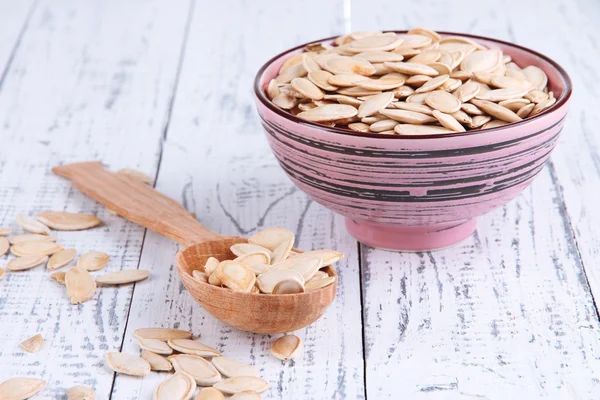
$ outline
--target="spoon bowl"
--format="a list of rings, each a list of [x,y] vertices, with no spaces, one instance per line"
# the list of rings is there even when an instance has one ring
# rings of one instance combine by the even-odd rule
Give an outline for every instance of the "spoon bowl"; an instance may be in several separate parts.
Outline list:
[[[71,180],[74,186],[112,211],[129,220],[172,239],[181,244],[185,248],[176,255],[177,271],[184,285],[196,301],[213,316],[226,324],[239,329],[251,332],[272,334],[289,332],[303,328],[319,319],[334,300],[337,289],[337,279],[326,287],[298,294],[264,294],[233,291],[226,288],[199,281],[191,276],[194,270],[204,271],[204,265],[209,257],[214,257],[220,261],[237,258],[229,248],[235,243],[248,243],[244,238],[222,236],[210,231],[201,225],[182,205],[157,191],[151,187],[126,175],[105,170],[100,162],[86,162],[60,166],[52,169],[54,173]],[[334,268],[329,266],[324,270],[331,276],[337,276]]]

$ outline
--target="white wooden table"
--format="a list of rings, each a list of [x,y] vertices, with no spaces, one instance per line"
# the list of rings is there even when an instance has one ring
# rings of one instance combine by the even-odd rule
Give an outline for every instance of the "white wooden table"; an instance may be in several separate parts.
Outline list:
[[[137,267],[151,270],[151,278],[137,285],[100,289],[93,300],[78,306],[70,305],[62,287],[51,281],[43,268],[8,274],[0,283],[0,382],[12,376],[37,376],[49,383],[36,399],[61,399],[66,389],[79,383],[95,387],[99,399],[148,399],[165,374],[154,373],[142,379],[113,374],[102,361],[105,351],[138,351],[131,332],[138,327],[167,326],[191,329],[226,355],[256,364],[271,385],[264,399],[600,399],[600,324],[595,296],[600,296],[600,154],[599,115],[600,2],[585,0],[409,1],[341,0],[256,1],[144,0],[76,1],[0,0],[0,224],[14,227],[16,213],[50,210],[93,212],[106,224],[86,232],[58,233],[59,242],[78,251],[99,250],[112,255],[108,271]],[[272,55],[302,42],[353,30],[410,28],[416,26],[486,35],[528,46],[557,60],[570,72],[575,88],[570,114],[556,152],[532,185],[507,206],[480,219],[477,234],[455,248],[431,253],[401,254],[361,246],[344,230],[343,219],[311,201],[288,180],[269,151],[254,108],[251,87],[256,69]],[[283,226],[296,232],[300,248],[334,248],[347,254],[339,265],[340,285],[336,301],[320,321],[297,333],[304,341],[304,353],[286,364],[268,355],[274,337],[237,331],[213,319],[186,293],[173,268],[177,245],[111,214],[49,171],[54,164],[101,159],[109,169],[135,168],[157,177],[156,189],[182,202],[208,228],[226,234],[246,236],[268,226]],[[19,342],[39,332],[47,340],[42,350],[34,355],[19,350]]]

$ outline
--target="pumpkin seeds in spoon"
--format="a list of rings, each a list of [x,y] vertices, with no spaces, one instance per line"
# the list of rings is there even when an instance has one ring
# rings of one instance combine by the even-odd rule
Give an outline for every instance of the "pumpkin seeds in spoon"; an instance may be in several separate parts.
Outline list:
[[[84,269],[88,271],[96,271],[104,267],[108,263],[110,256],[105,253],[97,251],[90,251],[80,256],[77,262],[77,266]]]
[[[311,278],[323,265],[323,261],[319,256],[313,255],[314,256],[298,257],[293,257],[273,265],[271,269],[287,269],[295,271],[299,273],[303,277],[305,281]],[[299,282],[303,284],[304,282],[300,280]]]
[[[138,376],[145,376],[150,372],[151,368],[149,363],[144,359],[138,356],[132,354],[120,352],[110,352],[105,355],[106,364],[109,368],[116,372],[129,375]]]
[[[96,290],[96,282],[88,271],[79,267],[73,267],[65,274],[65,283],[67,290],[67,294],[72,304],[80,304],[92,298]]]
[[[327,275],[326,277],[314,277],[307,282],[306,281],[305,287],[305,291],[308,292],[314,290],[320,289],[328,286],[334,282],[336,281],[336,277]]]
[[[50,233],[50,229],[46,225],[27,215],[23,214],[19,214],[16,218],[17,222],[24,230],[32,233],[48,235]]]
[[[138,338],[147,339],[155,339],[164,341],[180,339],[189,339],[193,334],[189,331],[182,330],[169,328],[139,328],[134,331],[134,337]]]
[[[209,386],[221,381],[221,375],[217,370],[210,362],[199,356],[184,354],[180,355],[170,356],[169,360],[172,364],[175,371],[188,374],[193,377],[197,384],[201,386]]]
[[[151,365],[151,370],[156,371],[171,371],[173,367],[170,361],[166,358],[157,354],[147,350],[142,350],[141,357],[147,361]]]
[[[36,255],[32,256],[20,257],[14,259],[10,261],[6,264],[6,269],[12,271],[20,271],[29,269],[37,266],[44,263],[48,260],[48,256],[44,255]]]
[[[257,377],[247,376],[240,376],[222,380],[216,383],[213,387],[218,390],[226,394],[234,394],[250,390],[261,393],[267,390],[268,386],[267,382]]]
[[[272,293],[280,295],[287,294],[294,294],[303,293],[305,290],[303,284],[297,280],[292,279],[288,280],[284,280],[279,282],[274,288]]]
[[[302,342],[300,338],[294,335],[284,335],[278,339],[272,344],[271,351],[273,355],[277,358],[281,360],[286,361],[294,357],[300,350],[302,346]]]
[[[173,349],[183,353],[199,356],[206,357],[220,356],[222,354],[217,350],[205,345],[199,342],[189,339],[170,339],[167,343]]]
[[[82,213],[58,212],[51,212],[40,212],[35,215],[36,219],[52,229],[64,231],[83,230],[91,228],[101,224],[102,221],[94,215]]]
[[[305,281],[303,276],[298,272],[294,270],[285,268],[277,268],[273,267],[264,273],[258,276],[256,280],[256,284],[263,293],[271,294],[278,283],[282,281],[291,279],[296,280],[303,285]]]
[[[116,285],[132,283],[140,281],[146,279],[149,275],[149,271],[143,270],[133,269],[135,270],[123,270],[110,273],[100,276],[96,278],[96,282],[103,285]]]
[[[239,257],[244,255],[259,252],[267,252],[269,255],[271,252],[270,250],[262,246],[250,243],[238,243],[231,246],[230,249],[232,253]]]
[[[294,258],[312,258],[316,257],[321,259],[323,262],[322,266],[328,266],[340,260],[344,257],[343,253],[331,250],[315,250],[311,251],[308,251],[294,256]]]
[[[193,377],[185,373],[177,372],[159,384],[156,388],[153,395],[153,400],[189,400],[197,388],[197,385]]]
[[[213,357],[211,361],[217,370],[223,375],[227,377],[248,376],[252,376],[259,377],[261,372],[255,367],[227,357],[217,356],[219,357]]]
[[[50,257],[47,266],[47,270],[54,270],[62,267],[68,264],[73,261],[76,255],[77,251],[74,249],[65,249],[57,252]]]
[[[215,272],[219,281],[225,286],[234,291],[241,292],[249,292],[254,285],[256,278],[255,272],[243,264],[228,260],[227,260],[220,263]]]

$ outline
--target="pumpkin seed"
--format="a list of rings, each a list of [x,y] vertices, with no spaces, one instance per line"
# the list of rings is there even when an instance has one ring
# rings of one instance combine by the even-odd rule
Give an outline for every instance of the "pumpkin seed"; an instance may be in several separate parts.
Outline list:
[[[192,275],[194,278],[195,279],[200,282],[208,283],[208,276],[203,272],[199,270],[194,270],[193,272],[192,270]]]
[[[405,40],[401,37],[396,35],[386,35],[382,34],[382,35],[363,37],[348,44],[347,51],[355,54],[367,51],[388,51],[394,49],[400,45]]]
[[[405,62],[385,62],[384,66],[394,71],[402,73],[408,75],[418,75],[435,76],[439,75],[438,71],[430,66],[422,64],[417,63]]]
[[[388,130],[392,130],[399,122],[396,121],[391,119],[386,119],[384,120],[378,121],[370,125],[369,130],[373,132],[383,132]]]
[[[491,71],[499,65],[502,61],[502,52],[498,50],[479,50],[467,55],[460,64],[461,70],[472,73],[481,72],[487,72]]]
[[[443,85],[449,79],[450,79],[449,75],[440,75],[423,84],[422,86],[415,90],[418,94],[419,93],[429,92]]]
[[[206,387],[206,388],[201,389],[195,399],[196,400],[224,400],[225,396],[218,390],[214,388],[210,387]]]
[[[44,263],[48,260],[48,256],[44,255],[35,255],[33,256],[19,257],[14,259],[10,261],[6,264],[6,269],[12,271],[20,271],[29,269]]]
[[[90,214],[81,213],[59,212],[51,212],[40,212],[35,215],[36,219],[45,225],[53,229],[64,231],[83,230],[91,228],[101,224],[102,221],[95,216]]]
[[[45,225],[32,217],[24,214],[19,214],[16,218],[18,224],[25,230],[32,233],[48,235],[50,233],[50,229]]]
[[[508,124],[509,123],[501,120],[495,119],[488,122],[481,127],[481,129],[489,129],[498,127],[503,126]]]
[[[166,358],[157,354],[147,350],[142,350],[141,357],[147,361],[151,365],[151,370],[156,371],[171,371],[173,368],[171,362]]]
[[[283,109],[290,109],[294,108],[297,104],[297,99],[285,93],[281,93],[277,95],[276,95],[272,100],[274,104]]]
[[[231,246],[230,249],[232,253],[239,257],[247,254],[256,253],[260,253],[265,252],[271,254],[270,250],[260,245],[249,243],[238,243]]]
[[[385,110],[381,110],[379,113],[389,118],[400,122],[414,124],[423,124],[433,122],[436,120],[431,116],[417,112],[405,110],[391,109],[387,109]]]
[[[5,381],[0,384],[0,399],[13,400],[24,400],[30,398],[44,389],[46,385],[45,381],[41,379],[25,377],[14,377],[16,378],[11,378]]]
[[[538,90],[533,90],[523,96],[525,99],[529,100],[534,103],[539,103],[547,99],[548,99],[548,95],[542,91]]]
[[[7,253],[10,247],[10,244],[7,238],[5,237],[0,237],[0,256],[1,256]]]
[[[182,354],[180,355],[170,356],[169,359],[173,366],[176,372],[185,373],[193,377],[197,384],[203,386],[209,386],[221,381],[221,375],[211,363],[203,358],[195,355]]]
[[[358,110],[352,106],[341,104],[333,104],[331,105],[324,105],[298,114],[297,117],[313,122],[322,122],[339,120],[339,119],[352,117],[358,114]]]
[[[66,272],[62,271],[57,271],[52,273],[51,272],[50,276],[53,280],[62,285],[65,285],[65,278]]]
[[[187,339],[192,337],[192,332],[183,330],[168,328],[139,328],[134,331],[134,337],[144,339],[153,339],[165,341],[171,340],[182,339]]]
[[[512,111],[516,112],[524,106],[531,103],[530,101],[524,98],[519,98],[515,99],[512,99],[500,101],[498,104],[507,108],[511,110]]]
[[[31,256],[50,255],[55,253],[63,249],[63,247],[54,242],[46,241],[31,241],[27,242],[23,242],[15,244],[11,248],[11,252],[15,255],[20,257]]]
[[[304,285],[297,280],[290,279],[288,280],[284,280],[277,283],[274,288],[272,293],[280,295],[285,294],[296,294],[305,292]]]
[[[362,75],[357,74],[353,73],[344,73],[340,74],[335,74],[337,75],[330,74],[330,77],[328,79],[328,85],[335,85],[337,91],[341,87],[350,87],[354,86],[363,81],[369,79],[369,78]],[[323,97],[326,99],[328,97]]]
[[[317,256],[313,255],[314,256],[294,257],[287,260],[277,263],[272,266],[271,270],[276,269],[286,269],[295,271],[299,273],[304,279],[304,281],[300,280],[299,282],[302,284],[307,280],[311,278],[323,265],[323,259]]]
[[[138,344],[141,349],[149,351],[158,354],[169,355],[173,353],[173,349],[169,345],[163,341],[155,339],[150,339],[136,338]]]
[[[259,377],[261,372],[255,367],[227,357],[217,356],[219,357],[213,357],[211,361],[215,367],[223,376],[227,377],[248,376],[252,376]]]
[[[526,105],[525,105],[522,107],[516,112],[518,116],[522,118],[526,118],[528,117],[535,106],[535,104],[534,103],[530,103]]]
[[[365,52],[359,53],[353,56],[355,57],[364,59],[372,63],[396,62],[401,61],[405,58],[400,54],[383,51],[367,51]]]
[[[75,257],[77,253],[75,249],[65,249],[59,251],[55,253],[50,257],[46,267],[50,270],[54,270],[62,267],[69,264]]]
[[[369,125],[365,123],[361,122],[356,122],[358,123],[352,123],[347,126],[352,130],[356,132],[368,132],[369,130]]]
[[[327,275],[326,277],[314,277],[305,284],[305,291],[310,291],[320,289],[330,285],[331,284],[336,281],[336,277]]]
[[[84,269],[88,271],[96,271],[104,267],[108,263],[110,256],[106,253],[95,251],[90,251],[80,256],[77,262],[77,266]]]
[[[228,399],[231,400],[261,400],[261,396],[255,391],[251,390],[247,390],[235,394]]]
[[[167,342],[170,347],[182,353],[205,357],[221,356],[221,354],[219,351],[194,340],[183,338],[179,339],[169,339]]]
[[[243,264],[228,260],[227,260],[220,263],[215,272],[219,281],[223,285],[235,291],[242,292],[249,292],[254,285],[256,278],[255,272]]]
[[[92,298],[96,290],[96,283],[91,275],[87,270],[79,267],[73,267],[65,274],[65,283],[67,290],[67,294],[72,304],[79,304],[89,300]]]
[[[464,103],[470,100],[479,94],[480,88],[479,84],[472,81],[468,81],[459,87],[453,94],[458,100]]]
[[[71,388],[67,390],[66,395],[68,400],[96,400],[96,394],[93,389],[86,386],[78,385]]]
[[[268,386],[267,382],[257,377],[247,376],[240,376],[238,377],[228,378],[216,383],[213,387],[218,390],[226,394],[235,394],[246,391],[252,390],[258,393],[261,393],[267,390]]]
[[[321,259],[323,263],[322,266],[328,266],[340,260],[344,257],[344,254],[336,251],[330,250],[314,250],[295,255],[293,258],[312,258],[316,257]]]
[[[189,400],[192,396],[198,386],[193,378],[185,373],[181,373],[177,372],[159,384],[156,388],[153,395],[153,400]]]
[[[406,80],[406,84],[417,88],[423,85],[432,79],[432,77],[424,75],[414,75],[412,76]]]
[[[283,71],[282,70],[276,79],[278,84],[282,84],[291,82],[294,78],[307,76],[307,72],[301,62],[297,64],[292,66],[288,68]]]
[[[321,64],[324,69],[334,74],[350,73],[367,76],[373,75],[375,72],[375,67],[368,61],[364,59],[345,56],[334,56],[326,58],[322,64]]]
[[[455,118],[448,114],[443,113],[437,110],[433,110],[433,115],[440,123],[444,127],[453,131],[458,132],[464,132],[465,129]]]
[[[300,93],[305,97],[315,100],[320,100],[323,98],[324,94],[322,90],[309,80],[305,78],[294,78],[291,82],[292,87]]]
[[[491,90],[485,93],[477,95],[475,98],[477,99],[486,100],[494,102],[505,101],[505,100],[516,99],[520,98],[529,92],[525,89],[513,88],[506,88],[504,89],[499,89]]]
[[[136,355],[120,352],[110,352],[105,354],[106,363],[109,368],[116,372],[128,375],[139,376],[144,376],[150,373],[151,367],[149,363],[144,359]]]
[[[122,270],[110,273],[100,276],[96,278],[96,283],[104,285],[116,285],[132,283],[140,281],[146,279],[149,275],[149,271],[143,270],[133,269],[135,270]]]
[[[11,234],[12,233],[12,229],[8,227],[1,227],[0,225],[0,236],[7,236]]]
[[[436,90],[429,93],[425,100],[425,103],[432,108],[448,114],[453,113],[457,111],[461,108],[461,101],[457,98],[451,94],[445,91],[441,90]]]
[[[543,70],[536,66],[528,66],[522,69],[522,73],[526,76],[527,80],[531,82],[537,90],[541,91],[547,86],[548,80],[547,76]]]
[[[507,108],[486,100],[480,100],[472,99],[471,102],[479,108],[488,114],[494,117],[503,121],[510,122],[517,122],[521,120],[519,116],[512,111]]]
[[[549,108],[556,103],[556,99],[553,97],[551,97],[536,104],[529,115],[530,116],[534,116],[544,111]]]
[[[376,95],[363,102],[359,107],[357,117],[361,118],[373,115],[379,111],[384,109],[391,103],[394,98],[393,94],[388,92]]]
[[[56,241],[56,238],[52,236],[39,234],[25,234],[21,235],[16,235],[9,238],[9,242],[12,244],[15,244],[28,241],[39,241],[37,240],[46,241]]]
[[[472,128],[477,128],[481,127],[487,123],[492,119],[489,115],[478,115],[473,117],[469,126]]]
[[[276,96],[280,94],[279,88],[276,80],[272,78],[267,87],[267,92],[270,99],[273,100]]]
[[[32,353],[34,353],[38,351],[42,348],[43,344],[43,337],[39,334],[34,335],[34,336],[27,339],[20,343],[20,347],[27,352]]]
[[[294,335],[284,335],[278,339],[272,344],[271,351],[273,355],[277,358],[281,360],[286,361],[294,357],[300,350],[302,346],[302,342],[300,338]]]

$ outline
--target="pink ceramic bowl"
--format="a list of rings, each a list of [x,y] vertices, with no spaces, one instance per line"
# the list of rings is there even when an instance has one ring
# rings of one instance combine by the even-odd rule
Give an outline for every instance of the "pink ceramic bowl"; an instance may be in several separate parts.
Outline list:
[[[554,91],[557,102],[549,109],[531,118],[502,127],[465,133],[404,137],[400,136],[357,133],[341,128],[329,128],[302,120],[274,106],[265,94],[265,88],[287,58],[302,51],[304,44],[272,58],[258,71],[254,86],[257,108],[271,148],[283,169],[297,186],[317,202],[345,217],[348,230],[357,240],[370,246],[395,250],[416,251],[438,249],[456,244],[473,233],[476,227],[476,218],[507,203],[523,190],[541,170],[558,140],[567,112],[567,105],[572,91],[570,79],[565,70],[552,60],[534,51],[502,41],[464,34],[440,33],[446,35],[468,37],[491,48],[499,48],[521,66],[534,65],[544,70],[549,79],[549,90]],[[334,37],[315,42],[331,42]]]

